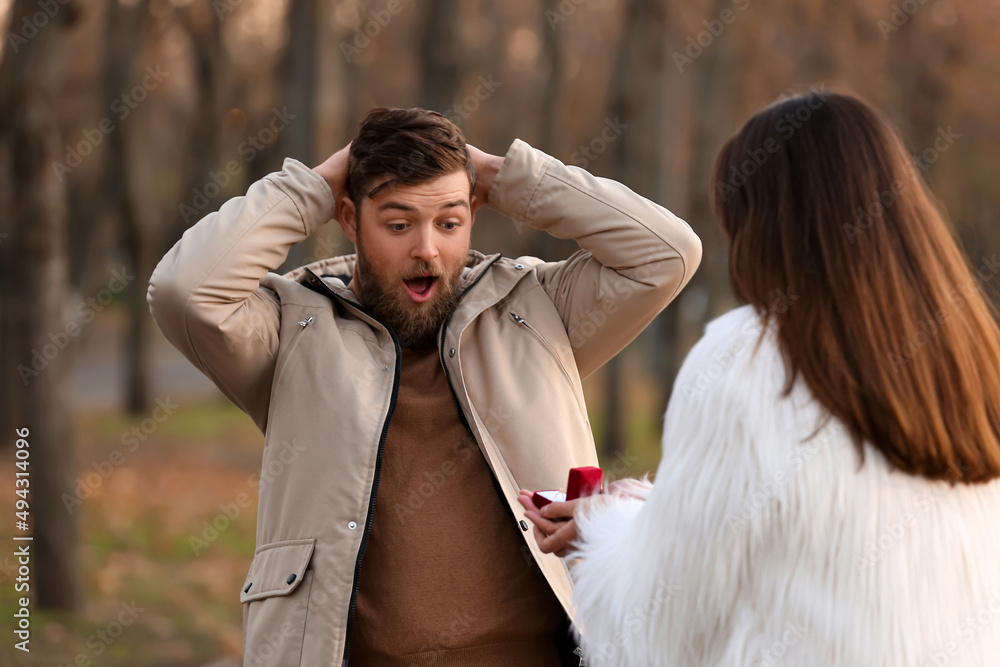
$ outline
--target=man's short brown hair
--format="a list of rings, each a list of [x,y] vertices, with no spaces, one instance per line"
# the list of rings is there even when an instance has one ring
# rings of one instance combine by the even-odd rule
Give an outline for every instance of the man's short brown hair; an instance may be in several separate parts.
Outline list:
[[[402,184],[409,185],[427,182],[462,169],[469,175],[470,195],[476,183],[476,175],[462,131],[458,126],[437,112],[419,108],[399,109],[376,108],[370,111],[362,121],[357,138],[352,142],[349,154],[347,187],[349,195],[358,212],[364,196],[373,197],[385,187]],[[372,189],[371,183],[385,176],[391,177]]]

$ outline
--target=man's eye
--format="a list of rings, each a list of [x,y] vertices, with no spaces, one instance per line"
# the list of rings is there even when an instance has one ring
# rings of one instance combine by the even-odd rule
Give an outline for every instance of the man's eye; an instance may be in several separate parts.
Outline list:
[[[388,227],[390,231],[399,232],[405,231],[407,227],[407,223],[389,223]]]
[[[441,225],[445,230],[450,231],[456,229],[460,223],[451,221],[441,222]]]

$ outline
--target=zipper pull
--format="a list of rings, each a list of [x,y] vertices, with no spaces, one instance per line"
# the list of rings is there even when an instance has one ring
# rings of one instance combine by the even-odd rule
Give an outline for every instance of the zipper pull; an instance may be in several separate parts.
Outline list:
[[[522,317],[513,312],[509,312],[513,320],[519,324],[525,325],[526,324],[526,320]]]
[[[298,323],[301,327],[305,327],[309,325],[313,320],[313,316],[309,316],[309,317],[303,320],[298,322]]]

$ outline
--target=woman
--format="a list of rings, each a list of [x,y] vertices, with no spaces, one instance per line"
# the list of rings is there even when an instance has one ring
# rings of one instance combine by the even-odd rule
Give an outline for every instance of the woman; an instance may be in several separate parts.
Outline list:
[[[995,262],[970,270],[896,132],[871,108],[851,96],[813,92],[777,103],[757,113],[721,150],[714,173],[715,208],[729,245],[730,275],[736,295],[747,304],[711,322],[678,375],[665,417],[662,461],[651,488],[633,484],[624,492],[536,509],[525,491],[521,498],[543,550],[573,556],[577,618],[588,665],[669,665],[940,666],[1000,664],[1000,415],[1000,333],[981,287],[994,277]]]

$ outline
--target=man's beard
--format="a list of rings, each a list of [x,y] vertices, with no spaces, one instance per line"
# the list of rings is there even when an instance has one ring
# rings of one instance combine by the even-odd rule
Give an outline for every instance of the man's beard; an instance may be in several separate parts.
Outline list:
[[[454,310],[458,300],[457,285],[464,267],[464,263],[454,268],[451,273],[441,273],[430,263],[423,261],[417,263],[406,270],[395,273],[376,267],[365,253],[359,236],[357,245],[360,285],[353,285],[363,306],[390,327],[403,347],[422,346],[432,343],[439,328]],[[424,303],[415,303],[407,295],[403,286],[403,279],[432,272],[436,277],[432,299]]]

